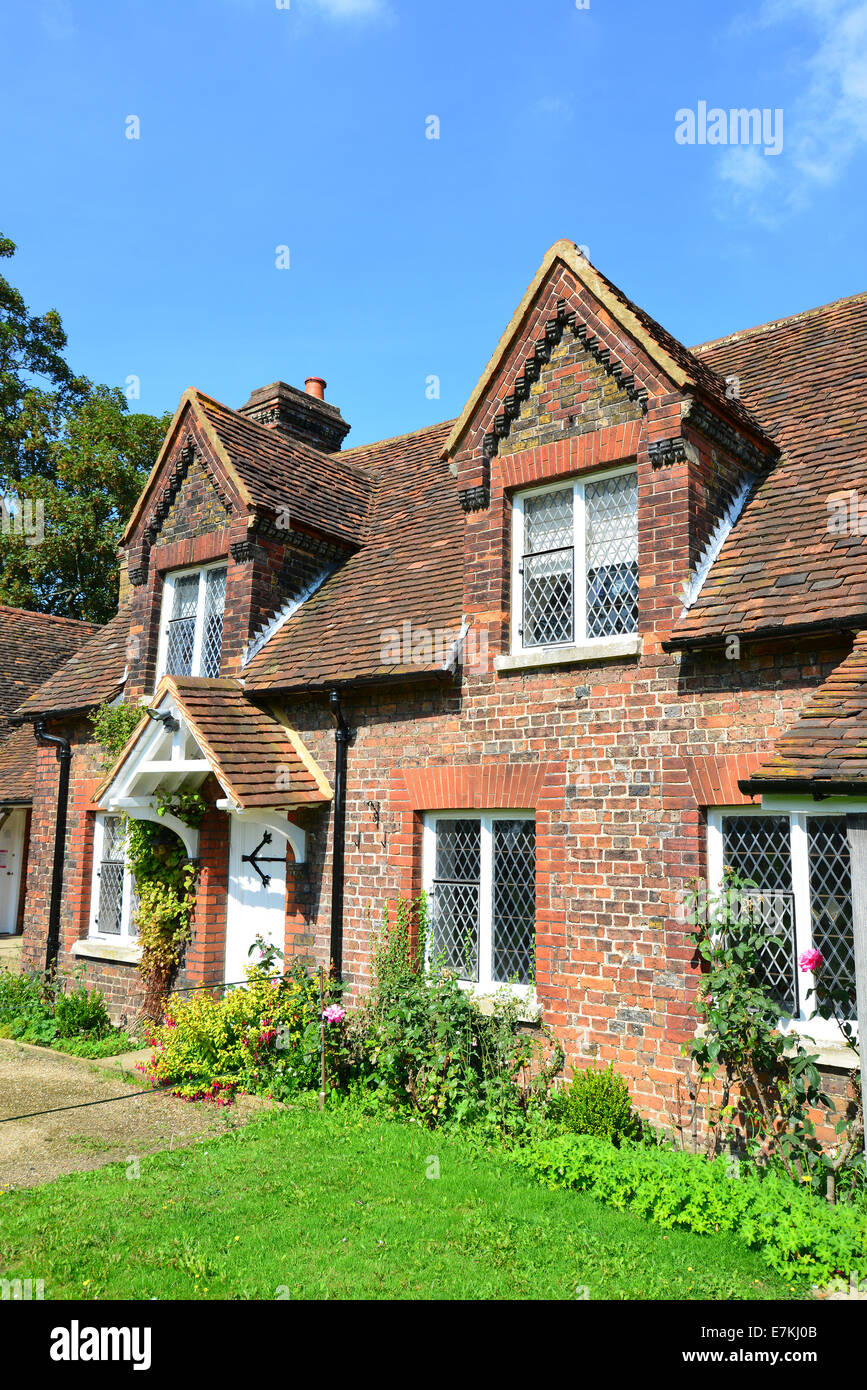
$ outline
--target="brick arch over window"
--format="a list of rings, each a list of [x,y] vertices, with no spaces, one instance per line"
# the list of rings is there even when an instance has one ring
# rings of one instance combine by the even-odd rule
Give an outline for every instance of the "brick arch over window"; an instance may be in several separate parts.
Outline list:
[[[761,761],[762,754],[733,753],[683,759],[697,806],[710,807],[721,805],[759,805],[759,797],[743,794],[738,785],[739,779],[744,779],[751,775]]]
[[[566,802],[566,762],[539,762],[520,764],[492,761],[479,764],[393,769],[389,790],[389,818],[394,828],[388,845],[398,871],[399,893],[405,897],[417,897],[422,887],[422,819],[424,811],[525,809],[536,813],[536,946],[537,990],[548,1021],[558,1026],[566,1026],[566,991],[553,983],[562,970],[567,956],[565,912],[559,885],[566,883],[570,851],[569,842],[560,825]]]
[[[469,809],[535,809],[542,798],[549,765],[544,763],[516,764],[493,763],[467,766],[445,766],[401,770],[410,806],[415,811]]]

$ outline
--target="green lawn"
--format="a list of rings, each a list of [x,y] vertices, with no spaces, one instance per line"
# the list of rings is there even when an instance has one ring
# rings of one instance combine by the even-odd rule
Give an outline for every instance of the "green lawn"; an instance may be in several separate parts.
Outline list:
[[[128,1178],[126,1164],[66,1177],[44,1187],[0,1195],[0,1274],[44,1280],[46,1298],[123,1299],[312,1299],[335,1298],[412,1299],[576,1299],[585,1285],[590,1299],[760,1299],[793,1297],[785,1282],[735,1239],[663,1231],[575,1192],[547,1192],[497,1154],[477,1155],[465,1142],[394,1123],[379,1123],[342,1107],[326,1113],[300,1108],[264,1115],[246,1128],[189,1149],[142,1158],[139,1178]]]

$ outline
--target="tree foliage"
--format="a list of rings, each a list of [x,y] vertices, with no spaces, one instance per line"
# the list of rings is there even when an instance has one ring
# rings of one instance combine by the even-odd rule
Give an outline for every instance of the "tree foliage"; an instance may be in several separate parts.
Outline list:
[[[20,292],[0,275],[0,493],[10,514],[21,517],[23,503],[34,503],[34,511],[23,515],[40,518],[37,526],[10,529],[8,523],[0,537],[0,602],[94,622],[106,622],[117,609],[117,546],[125,524],[156,457],[170,417],[130,413],[123,390],[93,383],[73,373],[63,356],[67,341],[59,314],[53,309],[42,315],[31,315]],[[11,258],[16,246],[0,236],[0,258]]]

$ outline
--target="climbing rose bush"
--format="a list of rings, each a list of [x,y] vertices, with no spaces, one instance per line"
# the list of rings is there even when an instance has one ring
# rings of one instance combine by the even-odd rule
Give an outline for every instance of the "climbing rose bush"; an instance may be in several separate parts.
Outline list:
[[[818,971],[824,963],[824,958],[821,952],[817,949],[812,949],[802,953],[799,959],[799,964],[801,971],[806,973]]]

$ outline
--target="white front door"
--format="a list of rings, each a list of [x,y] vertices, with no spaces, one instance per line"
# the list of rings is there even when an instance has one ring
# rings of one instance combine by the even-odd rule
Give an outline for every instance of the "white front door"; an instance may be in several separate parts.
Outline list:
[[[26,817],[26,810],[14,810],[4,819],[1,811],[0,818],[3,822],[0,828],[0,934],[13,934],[16,930],[17,924]]]
[[[232,815],[230,837],[230,863],[225,966],[225,982],[235,984],[245,981],[245,970],[260,957],[247,953],[258,935],[284,950],[287,840],[260,822],[241,820]]]

